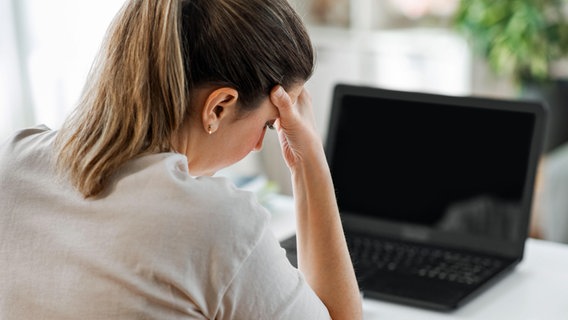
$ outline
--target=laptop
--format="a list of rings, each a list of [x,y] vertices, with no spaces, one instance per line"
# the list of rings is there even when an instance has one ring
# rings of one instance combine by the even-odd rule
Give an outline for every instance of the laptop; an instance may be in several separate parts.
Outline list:
[[[325,149],[335,188],[341,217],[357,279],[364,297],[442,311],[456,310],[511,272],[522,259],[528,232],[537,165],[542,152],[545,125],[546,107],[542,102],[463,96],[448,96],[436,94],[391,90],[359,85],[337,84],[334,89]],[[297,265],[295,235],[281,242],[292,264]]]

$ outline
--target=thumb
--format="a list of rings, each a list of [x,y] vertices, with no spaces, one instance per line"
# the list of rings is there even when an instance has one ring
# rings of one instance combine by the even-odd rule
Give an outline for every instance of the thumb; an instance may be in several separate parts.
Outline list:
[[[280,109],[290,108],[292,106],[292,102],[290,97],[283,87],[280,85],[276,85],[271,91],[270,95],[270,99],[273,104],[281,111]]]

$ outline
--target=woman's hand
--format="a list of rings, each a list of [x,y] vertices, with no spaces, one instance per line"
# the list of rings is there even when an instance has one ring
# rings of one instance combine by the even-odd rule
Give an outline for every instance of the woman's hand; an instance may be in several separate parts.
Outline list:
[[[311,97],[303,85],[294,87],[292,91],[292,95],[297,97],[295,103],[290,95],[282,86],[278,85],[272,89],[270,96],[271,101],[277,108],[279,112],[279,119],[275,122],[284,158],[289,168],[294,168],[298,162],[306,156],[313,152],[322,150],[322,142],[320,137],[316,130],[315,119],[313,112]]]

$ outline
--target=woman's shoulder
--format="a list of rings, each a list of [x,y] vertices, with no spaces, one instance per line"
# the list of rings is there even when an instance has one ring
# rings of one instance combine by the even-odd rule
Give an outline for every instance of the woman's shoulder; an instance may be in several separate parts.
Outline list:
[[[39,140],[49,141],[54,135],[57,131],[52,130],[44,124],[41,124],[36,126],[30,127],[26,127],[15,131],[6,137],[2,140],[2,145],[7,145],[14,146],[23,144],[27,142]]]
[[[235,183],[229,178],[222,176],[191,176],[188,170],[188,165],[186,156],[181,154],[170,152],[166,152],[141,156],[129,162],[122,168],[119,171],[116,178],[117,182],[123,181],[138,184],[144,181],[149,182],[156,186],[156,191],[161,190],[167,191],[170,199],[178,195],[180,200],[184,200],[183,196],[188,197],[195,201],[202,199],[208,201],[213,200],[222,204],[224,199],[228,199],[232,201],[239,200],[256,203],[253,193],[236,187]]]
[[[160,211],[164,214],[172,215],[189,222],[213,229],[217,232],[228,232],[234,235],[234,231],[255,233],[268,225],[269,215],[267,211],[258,201],[254,193],[237,188],[231,179],[224,177],[194,177],[189,174],[187,166],[187,159],[184,155],[173,153],[161,153],[141,157],[128,163],[120,172],[113,184],[112,192],[123,198],[138,199],[146,206]]]
[[[47,162],[51,159],[52,149],[52,145],[55,138],[56,131],[52,130],[43,124],[37,126],[24,128],[13,132],[0,141],[0,162],[3,172],[9,171],[12,177],[15,173],[14,169],[20,172],[27,170],[36,171],[40,169],[42,174],[46,172]],[[38,168],[37,163],[41,163],[43,167]]]
[[[254,193],[237,188],[231,179],[223,177],[193,177],[188,174],[186,156],[173,153],[165,153],[145,156],[130,163],[122,171],[122,176],[118,178],[107,198],[112,204],[121,203],[120,207],[127,211],[136,221],[128,223],[143,225],[145,239],[159,239],[150,243],[148,249],[165,255],[164,260],[179,255],[189,255],[195,258],[187,261],[202,261],[206,257],[214,260],[218,264],[226,267],[238,265],[248,257],[268,229],[269,217],[268,211],[257,201]],[[168,243],[168,251],[164,251],[162,243]],[[154,244],[157,248],[151,249]]]

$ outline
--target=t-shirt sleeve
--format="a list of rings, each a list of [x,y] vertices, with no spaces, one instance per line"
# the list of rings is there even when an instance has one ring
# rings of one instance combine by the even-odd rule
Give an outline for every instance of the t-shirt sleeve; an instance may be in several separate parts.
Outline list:
[[[282,319],[295,319],[299,320],[306,319],[314,320],[321,319],[331,319],[328,311],[323,303],[308,284],[300,271],[290,264],[285,255],[285,250],[279,244],[272,232],[266,230],[255,248],[243,263],[228,287],[221,300],[216,319],[269,319],[273,320]]]

